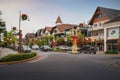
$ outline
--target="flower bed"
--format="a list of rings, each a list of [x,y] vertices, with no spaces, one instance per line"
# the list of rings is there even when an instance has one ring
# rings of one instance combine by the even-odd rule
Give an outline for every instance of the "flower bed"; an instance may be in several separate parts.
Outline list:
[[[7,62],[16,61],[23,60],[35,57],[37,54],[38,53],[32,52],[28,53],[24,53],[20,54],[10,54],[0,59],[0,62]]]

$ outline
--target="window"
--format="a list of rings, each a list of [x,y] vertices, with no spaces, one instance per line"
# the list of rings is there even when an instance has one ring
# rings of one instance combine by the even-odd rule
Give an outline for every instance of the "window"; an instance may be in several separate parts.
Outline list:
[[[103,24],[99,23],[99,27],[100,26]]]
[[[96,16],[97,19],[101,19],[103,16],[103,14],[101,13],[97,15]]]
[[[94,24],[94,27],[97,27],[97,24]]]

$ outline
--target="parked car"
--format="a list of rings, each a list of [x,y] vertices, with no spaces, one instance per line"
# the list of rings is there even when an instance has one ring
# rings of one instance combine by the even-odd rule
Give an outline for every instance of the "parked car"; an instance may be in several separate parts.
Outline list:
[[[88,54],[86,53],[92,54],[96,54],[97,50],[96,47],[90,45],[86,45],[84,46],[79,49],[79,53],[85,53]]]
[[[44,45],[40,47],[41,51],[52,51],[52,48],[51,47],[47,45]]]
[[[37,50],[39,49],[39,46],[38,45],[34,45],[33,44],[32,49]]]
[[[22,52],[26,52],[24,53],[28,52],[31,52],[31,50],[29,46],[22,46]]]
[[[62,46],[58,46],[59,49],[67,51],[71,51],[72,49],[72,47],[68,46],[60,45]]]

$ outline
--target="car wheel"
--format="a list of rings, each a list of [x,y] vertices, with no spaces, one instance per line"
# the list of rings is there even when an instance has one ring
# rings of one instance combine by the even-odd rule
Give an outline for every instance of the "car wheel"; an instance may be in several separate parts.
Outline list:
[[[92,49],[91,54],[95,54],[97,53],[93,50]]]

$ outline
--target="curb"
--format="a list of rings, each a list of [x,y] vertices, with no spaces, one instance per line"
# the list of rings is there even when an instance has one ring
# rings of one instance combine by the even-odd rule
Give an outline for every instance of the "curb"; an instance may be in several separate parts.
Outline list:
[[[33,60],[39,58],[37,57],[42,57],[42,55],[39,55],[35,56],[35,57],[23,60],[16,61],[6,62],[0,62],[0,65],[7,65],[12,64],[25,62]]]
[[[120,56],[120,54],[103,54],[101,55],[112,56]]]

